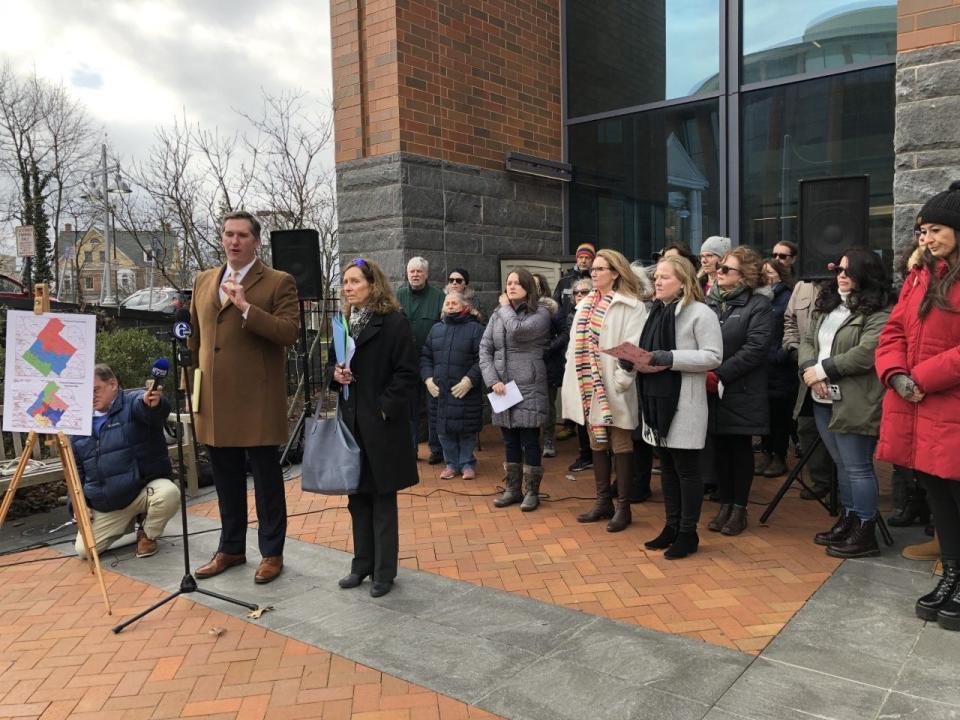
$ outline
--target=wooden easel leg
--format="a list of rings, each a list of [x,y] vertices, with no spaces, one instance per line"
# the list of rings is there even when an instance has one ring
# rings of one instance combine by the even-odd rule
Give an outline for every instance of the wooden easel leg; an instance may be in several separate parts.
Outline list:
[[[75,458],[69,441],[64,433],[57,432],[59,450],[68,492],[74,508],[74,514],[82,541],[86,549],[87,557],[92,566],[92,571],[97,577],[108,615],[113,614],[107,593],[88,510],[82,490]]]
[[[38,434],[33,431],[29,433],[15,472],[9,484],[2,503],[0,506],[0,528],[3,525],[15,495],[18,486],[23,476],[25,469],[38,439]]]

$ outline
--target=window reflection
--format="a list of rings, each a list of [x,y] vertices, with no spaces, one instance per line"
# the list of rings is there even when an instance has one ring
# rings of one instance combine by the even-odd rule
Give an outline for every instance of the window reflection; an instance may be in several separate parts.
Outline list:
[[[867,174],[870,178],[870,245],[876,248],[889,250],[892,224],[893,144],[894,116],[894,65],[745,93],[742,102],[742,165],[741,242],[767,251],[781,239],[797,241],[797,221],[799,181],[803,179]]]
[[[719,231],[718,101],[712,99],[676,107],[648,111],[612,119],[570,126],[570,156],[575,175],[570,194],[570,235],[573,242],[594,242],[600,247],[617,249],[632,259],[650,260],[653,252],[674,241],[684,241],[696,252],[705,238]]]
[[[708,81],[719,73],[719,15],[721,0],[603,0],[567,0],[566,11],[567,26],[568,116],[575,117],[712,91]]]
[[[742,85],[799,74],[810,73],[876,60],[894,59],[896,52],[896,0],[867,0],[863,2],[839,2],[835,0],[743,0],[743,42]]]

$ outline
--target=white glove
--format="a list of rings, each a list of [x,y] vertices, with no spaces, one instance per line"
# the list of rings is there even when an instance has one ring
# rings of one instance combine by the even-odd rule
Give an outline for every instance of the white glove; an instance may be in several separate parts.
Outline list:
[[[472,388],[473,384],[469,377],[465,376],[451,388],[451,393],[456,399],[461,399],[467,395]]]
[[[437,398],[440,394],[440,390],[433,378],[429,378],[425,380],[425,384],[428,391],[433,398]]]

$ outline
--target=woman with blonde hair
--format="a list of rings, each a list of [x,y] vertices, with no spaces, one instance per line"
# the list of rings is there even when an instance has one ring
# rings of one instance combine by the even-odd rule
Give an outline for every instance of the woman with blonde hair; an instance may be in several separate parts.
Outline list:
[[[399,547],[397,491],[419,483],[415,448],[409,431],[411,399],[419,384],[418,357],[410,327],[381,269],[371,261],[359,257],[349,263],[342,273],[342,290],[344,323],[357,347],[349,367],[336,362],[331,342],[330,362],[334,367],[332,386],[341,392],[339,402],[344,420],[362,450],[363,463],[358,491],[348,497],[348,508],[352,522],[354,554],[350,573],[338,582],[343,589],[358,587],[367,576],[372,576],[371,595],[376,598],[390,592],[397,572]],[[345,395],[342,389],[348,386],[351,390]]]
[[[720,365],[722,354],[722,339],[718,318],[703,302],[702,292],[693,263],[681,256],[665,256],[658,263],[654,278],[655,296],[639,342],[642,353],[649,358],[648,364],[637,366],[643,437],[648,444],[658,448],[661,462],[661,480],[666,519],[664,528],[657,537],[644,544],[649,549],[665,549],[665,559],[678,559],[696,552],[699,545],[697,526],[702,508],[703,492],[699,455],[704,445],[707,432],[708,405],[705,384],[706,373]]]
[[[632,522],[629,498],[633,475],[633,446],[631,434],[639,421],[634,371],[622,368],[612,355],[600,352],[625,342],[638,342],[646,313],[637,279],[625,257],[617,251],[602,248],[595,256],[591,269],[593,291],[576,305],[561,392],[564,415],[575,422],[587,426],[590,438],[597,498],[593,509],[576,517],[579,522],[594,522],[609,517],[608,532],[620,532]],[[617,506],[615,511],[611,495],[611,449],[616,470]]]

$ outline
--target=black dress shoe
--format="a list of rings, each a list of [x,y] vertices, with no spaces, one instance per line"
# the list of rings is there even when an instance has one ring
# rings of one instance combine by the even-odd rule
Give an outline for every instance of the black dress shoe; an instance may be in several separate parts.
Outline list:
[[[393,581],[382,582],[374,581],[371,586],[370,591],[371,597],[377,598],[385,595],[391,591],[393,586]]]
[[[343,589],[350,589],[359,586],[367,576],[366,574],[362,575],[352,573],[338,580],[339,587]]]

